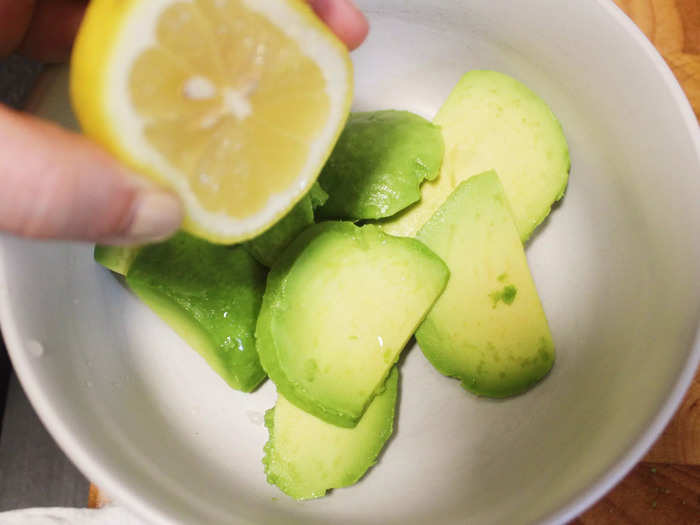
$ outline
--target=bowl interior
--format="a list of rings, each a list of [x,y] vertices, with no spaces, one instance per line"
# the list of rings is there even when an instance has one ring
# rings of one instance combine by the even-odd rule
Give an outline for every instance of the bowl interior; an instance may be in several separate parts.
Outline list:
[[[401,368],[400,404],[396,432],[378,465],[355,487],[336,491],[325,499],[297,504],[266,483],[260,459],[267,434],[262,422],[264,411],[274,405],[275,391],[270,381],[252,396],[230,390],[170,329],[91,259],[91,246],[2,239],[0,246],[0,312],[15,366],[34,404],[56,438],[88,476],[113,495],[154,521],[192,523],[436,523],[523,523],[570,518],[628,469],[660,430],[688,382],[700,349],[692,350],[700,313],[700,283],[696,269],[700,254],[700,165],[697,134],[687,104],[657,55],[615,8],[606,3],[532,0],[524,10],[521,2],[480,0],[440,2],[385,0],[358,2],[370,16],[372,29],[368,42],[353,55],[356,68],[356,109],[404,108],[431,118],[463,72],[477,68],[502,70],[524,81],[547,101],[561,121],[570,145],[573,166],[567,195],[527,246],[527,255],[552,329],[559,356],[550,377],[524,396],[504,401],[478,399],[432,369],[417,347],[408,349]],[[34,104],[37,113],[74,126],[68,107],[65,69],[53,72]]]

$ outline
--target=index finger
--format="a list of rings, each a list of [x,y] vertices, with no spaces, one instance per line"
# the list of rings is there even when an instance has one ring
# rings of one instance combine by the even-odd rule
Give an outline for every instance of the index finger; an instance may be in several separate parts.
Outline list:
[[[0,0],[0,57],[5,56],[16,50],[33,59],[44,62],[61,62],[68,59],[74,38],[80,24],[87,2],[86,0]],[[365,39],[369,28],[366,18],[351,0],[307,0],[315,12],[344,43],[352,50],[359,46]]]
[[[308,0],[312,8],[315,12],[343,42],[347,45],[350,50],[357,48],[365,39],[369,30],[369,25],[367,20],[363,14],[354,4],[351,0]]]

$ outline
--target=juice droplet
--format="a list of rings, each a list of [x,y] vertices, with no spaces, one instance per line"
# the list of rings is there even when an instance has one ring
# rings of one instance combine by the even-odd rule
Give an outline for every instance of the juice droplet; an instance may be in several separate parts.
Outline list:
[[[26,345],[27,350],[32,356],[37,357],[41,357],[44,353],[44,346],[39,342],[35,340],[29,340]]]
[[[264,415],[261,413],[256,411],[248,410],[246,414],[250,422],[254,424],[259,426],[263,425],[264,421]]]

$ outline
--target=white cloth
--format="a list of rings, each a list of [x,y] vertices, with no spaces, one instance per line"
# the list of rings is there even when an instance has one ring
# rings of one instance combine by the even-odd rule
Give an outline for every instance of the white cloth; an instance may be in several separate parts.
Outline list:
[[[143,521],[122,507],[115,505],[109,505],[98,509],[59,508],[55,507],[22,509],[4,512],[0,512],[0,525],[148,525]]]

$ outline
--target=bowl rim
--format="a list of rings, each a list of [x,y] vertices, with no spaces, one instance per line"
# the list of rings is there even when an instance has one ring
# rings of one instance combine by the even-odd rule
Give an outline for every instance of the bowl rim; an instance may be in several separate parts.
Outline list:
[[[54,410],[52,401],[43,388],[35,372],[24,343],[20,337],[14,315],[11,310],[8,289],[9,281],[5,261],[6,242],[0,236],[0,326],[15,373],[39,418],[62,450],[89,480],[96,483],[118,502],[143,519],[155,524],[168,525],[179,522],[179,518],[168,509],[149,501],[126,481],[110,471],[99,453],[88,453],[84,442],[74,434],[58,410]],[[685,367],[650,423],[628,447],[591,485],[574,496],[560,508],[543,517],[539,522],[543,525],[559,525],[574,519],[599,500],[629,473],[659,437],[679,407],[700,365],[700,320],[699,318]],[[597,4],[637,45],[663,80],[680,111],[689,135],[694,145],[700,167],[700,127],[691,106],[675,76],[658,51],[631,19],[612,0],[596,0]]]
[[[584,512],[609,492],[638,464],[660,436],[680,406],[695,376],[700,370],[700,318],[698,318],[686,365],[676,381],[675,385],[667,395],[660,408],[647,427],[628,448],[591,486],[575,495],[568,504],[544,517],[540,525],[559,525],[574,519]],[[670,67],[658,50],[640,29],[613,0],[597,0],[598,5],[608,13],[646,55],[665,83],[680,110],[689,135],[695,147],[696,156],[700,164],[700,124],[684,91]]]

